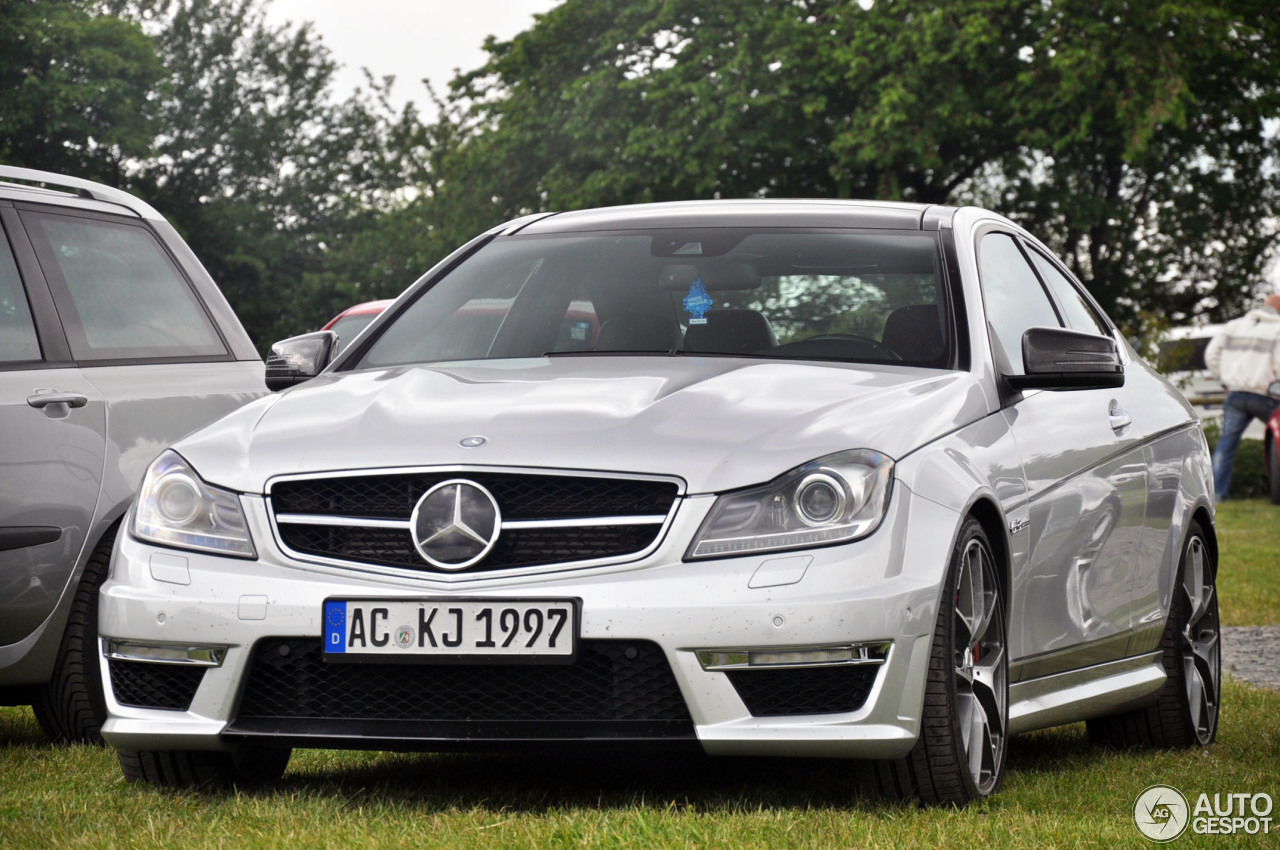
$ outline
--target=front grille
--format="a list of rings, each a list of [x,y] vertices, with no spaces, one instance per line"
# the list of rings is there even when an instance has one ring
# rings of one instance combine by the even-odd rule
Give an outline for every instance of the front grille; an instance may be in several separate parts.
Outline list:
[[[207,668],[183,664],[161,664],[113,659],[108,661],[111,685],[116,701],[122,705],[157,709],[188,710]]]
[[[796,668],[775,670],[760,669],[729,672],[728,677],[752,716],[776,716],[855,712],[865,704],[880,669],[880,665],[839,665],[827,667]]]
[[[675,721],[693,725],[662,648],[649,641],[581,640],[578,658],[572,665],[558,665],[325,663],[319,638],[270,638],[259,641],[254,648],[237,720],[376,721],[574,723],[629,721]]]
[[[409,522],[418,501],[427,490],[444,481],[461,477],[485,487],[498,503],[504,523],[520,523],[521,527],[503,528],[492,550],[480,561],[458,572],[476,572],[573,562],[621,559],[642,553],[655,544],[680,492],[675,482],[557,475],[451,471],[398,473],[283,481],[272,484],[269,504],[284,546],[298,555],[434,572],[436,568],[424,559],[415,547]]]

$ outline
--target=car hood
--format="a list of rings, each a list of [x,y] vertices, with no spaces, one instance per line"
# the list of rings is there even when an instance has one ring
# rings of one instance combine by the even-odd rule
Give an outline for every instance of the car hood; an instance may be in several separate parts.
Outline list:
[[[321,376],[287,392],[259,400],[180,442],[176,447],[208,481],[243,492],[262,492],[273,476],[338,470],[441,465],[470,465],[659,474],[683,478],[690,493],[717,492],[767,481],[809,460],[846,449],[869,448],[897,458],[989,412],[977,381],[967,373],[893,367],[765,361],[730,358],[613,356],[494,361],[401,367]],[[486,438],[482,446],[466,448],[459,441],[474,436]]]

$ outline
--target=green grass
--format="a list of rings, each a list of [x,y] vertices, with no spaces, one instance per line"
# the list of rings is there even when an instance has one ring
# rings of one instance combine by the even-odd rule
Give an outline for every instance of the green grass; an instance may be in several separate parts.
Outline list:
[[[44,743],[28,709],[0,709],[0,845],[10,848],[141,847],[607,847],[723,847],[727,848],[834,847],[1147,847],[1130,817],[1134,800],[1149,784],[1171,784],[1194,801],[1199,792],[1278,792],[1274,765],[1280,762],[1280,694],[1228,682],[1218,743],[1206,750],[1117,754],[1090,746],[1080,725],[1015,738],[1005,785],[997,796],[965,811],[931,810],[859,796],[841,762],[590,755],[583,757],[435,756],[309,751],[297,753],[283,781],[267,791],[220,794],[166,793],[124,782],[112,751],[85,747],[56,748]],[[1274,840],[1187,835],[1176,846],[1274,846]]]
[[[998,795],[964,811],[936,810],[859,796],[843,762],[709,758],[693,755],[611,756],[408,755],[300,750],[282,781],[268,790],[220,794],[162,792],[125,782],[111,750],[83,747],[53,747],[45,742],[28,708],[0,708],[0,848],[196,848],[583,847],[866,848],[915,847],[1151,847],[1132,824],[1132,803],[1151,784],[1172,784],[1194,803],[1199,793],[1267,792],[1280,804],[1280,694],[1230,680],[1225,683],[1218,742],[1206,750],[1119,753],[1090,746],[1081,724],[1017,737],[1012,741],[1005,785]],[[1280,510],[1262,501],[1230,501],[1219,507],[1218,522],[1222,554],[1219,581],[1223,623],[1230,626],[1280,622]],[[1277,846],[1276,836],[1199,836],[1187,831],[1172,847]]]
[[[1280,624],[1280,506],[1274,506],[1264,499],[1229,499],[1218,506],[1216,521],[1220,548],[1218,582],[1221,623],[1228,626],[1244,626]]]

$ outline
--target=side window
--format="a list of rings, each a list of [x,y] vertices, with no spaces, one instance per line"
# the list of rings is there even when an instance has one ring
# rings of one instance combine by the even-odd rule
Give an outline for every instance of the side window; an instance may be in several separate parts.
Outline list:
[[[143,226],[91,218],[24,211],[22,215],[59,309],[74,358],[81,361],[225,355],[226,349],[195,293],[152,232]]]
[[[1065,314],[1069,326],[1075,330],[1104,335],[1109,333],[1104,323],[1098,318],[1090,304],[1076,286],[1051,262],[1034,249],[1029,251],[1033,261],[1042,278],[1054,293]]]
[[[1002,233],[991,233],[982,238],[978,253],[979,270],[987,319],[995,343],[1002,349],[1013,374],[1025,374],[1022,359],[1022,335],[1030,327],[1058,327],[1062,324],[1046,292],[1012,237]]]
[[[12,251],[3,231],[0,229],[0,364],[39,360],[41,355],[32,317],[23,286]]]

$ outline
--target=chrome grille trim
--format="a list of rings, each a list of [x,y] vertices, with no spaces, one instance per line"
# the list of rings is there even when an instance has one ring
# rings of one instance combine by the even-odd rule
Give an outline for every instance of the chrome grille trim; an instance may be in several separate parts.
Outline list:
[[[279,550],[290,559],[343,569],[423,578],[446,583],[487,580],[551,572],[609,566],[642,560],[656,551],[666,537],[686,492],[686,482],[674,476],[579,470],[448,465],[436,467],[400,467],[291,473],[269,479],[264,489],[267,520]],[[500,563],[488,568],[483,561],[471,569],[455,572],[438,571],[426,562],[399,563],[376,559],[350,559],[337,552],[326,554],[307,547],[303,550],[295,549],[286,542],[287,529],[309,526],[367,530],[371,533],[412,533],[409,519],[300,512],[276,513],[273,492],[281,484],[314,482],[318,486],[348,478],[390,479],[411,476],[496,477],[583,479],[584,491],[589,489],[591,481],[600,484],[630,482],[671,485],[671,501],[666,513],[619,514],[606,516],[504,519],[501,526],[504,532],[546,535],[559,529],[590,534],[592,529],[653,527],[651,539],[646,531],[638,542],[650,541],[639,549],[617,553],[586,552],[560,560],[525,563]],[[653,501],[653,496],[636,496],[642,501]]]

